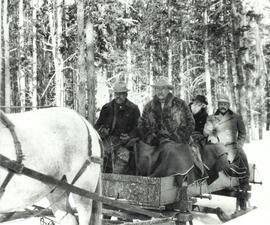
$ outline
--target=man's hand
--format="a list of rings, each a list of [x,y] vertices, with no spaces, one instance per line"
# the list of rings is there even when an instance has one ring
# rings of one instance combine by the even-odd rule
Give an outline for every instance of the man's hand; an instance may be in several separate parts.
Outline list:
[[[107,137],[109,133],[110,129],[111,128],[103,128],[99,130],[100,137],[103,139]]]
[[[120,139],[122,143],[126,143],[130,140],[130,136],[126,133],[122,133],[120,136]]]

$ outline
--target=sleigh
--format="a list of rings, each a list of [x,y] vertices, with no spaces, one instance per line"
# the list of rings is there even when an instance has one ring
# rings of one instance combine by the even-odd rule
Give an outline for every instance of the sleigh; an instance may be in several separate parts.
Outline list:
[[[130,204],[142,207],[150,211],[159,212],[167,217],[171,218],[177,224],[186,224],[188,221],[191,225],[193,217],[192,211],[197,211],[216,214],[221,221],[225,222],[244,214],[256,208],[250,206],[245,209],[240,209],[239,201],[247,201],[251,196],[251,185],[248,191],[241,190],[238,178],[226,176],[223,172],[219,172],[219,178],[208,186],[206,179],[199,180],[187,186],[183,186],[179,188],[175,180],[175,176],[161,177],[147,177],[112,174],[103,174],[103,193],[104,195],[112,198],[121,200]],[[236,198],[237,205],[234,214],[228,215],[219,207],[213,208],[196,205],[197,199],[203,198],[211,200],[211,195],[216,195],[227,196]],[[256,168],[255,164],[250,164],[250,184],[262,184],[259,182],[255,181],[255,174]],[[134,214],[127,216],[125,212],[119,213],[119,217],[123,219],[133,220],[137,218]],[[113,212],[111,215],[108,211],[106,213],[113,217]]]
[[[199,180],[189,185],[184,185],[179,188],[176,183],[175,176],[163,177],[147,177],[126,175],[110,174],[103,174],[103,197],[96,194],[30,169],[23,166],[3,156],[0,156],[0,165],[16,173],[20,173],[48,184],[53,184],[60,188],[73,193],[102,202],[104,206],[103,211],[104,218],[114,217],[119,219],[116,220],[103,219],[103,224],[160,224],[181,224],[192,223],[193,216],[192,211],[200,210],[200,212],[211,213],[215,213],[224,222],[244,214],[254,209],[256,207],[249,207],[244,210],[239,210],[238,205],[234,214],[228,215],[219,208],[199,207],[196,203],[196,198],[206,198],[210,200],[212,194],[228,196],[236,198],[238,203],[243,198],[247,201],[250,197],[251,193],[251,189],[244,193],[239,187],[239,181],[237,178],[229,177],[221,173],[216,181],[209,186],[205,179]],[[21,218],[26,218],[35,215],[41,216],[41,224],[54,224],[53,220],[47,216],[53,216],[49,209],[35,206],[34,209],[21,212],[16,212],[10,213],[0,219],[6,221]],[[255,164],[250,164],[250,183],[259,184],[260,182],[255,181]]]
[[[77,114],[65,109],[57,108],[35,113],[25,113],[13,118],[15,126],[2,113],[2,135],[9,140],[4,142],[6,149],[2,146],[1,150],[7,150],[6,154],[0,153],[0,165],[6,175],[2,177],[1,192],[1,201],[9,196],[14,202],[6,201],[6,204],[1,204],[2,208],[11,204],[16,205],[14,196],[18,197],[21,193],[16,189],[26,183],[30,186],[24,186],[25,190],[23,197],[27,194],[31,197],[36,193],[34,189],[40,189],[41,196],[46,197],[44,193],[53,194],[60,190],[66,194],[74,193],[79,200],[84,198],[103,203],[103,224],[181,224],[192,223],[192,210],[199,209],[196,205],[196,198],[211,198],[211,194],[216,194],[232,196],[239,200],[243,199],[247,201],[250,196],[250,190],[246,191],[241,190],[237,178],[228,177],[221,173],[217,181],[208,186],[206,179],[200,179],[188,184],[176,185],[176,176],[162,177],[149,177],[109,174],[103,174],[103,193],[86,190],[89,179],[94,180],[96,185],[100,176],[100,162],[94,154],[98,149],[98,138],[94,130]],[[36,154],[37,160],[42,153],[46,151],[59,152],[61,147],[70,142],[77,144],[76,149],[80,154],[75,151],[74,146],[67,156],[74,154],[71,161],[59,159],[53,163],[65,162],[69,166],[79,159],[82,167],[71,168],[67,171],[61,170],[61,174],[68,175],[68,171],[75,170],[69,179],[56,174],[50,169],[56,156],[50,158],[49,164],[46,160],[43,165],[49,165],[45,170],[38,162],[33,169],[33,161],[29,160],[30,156]],[[35,207],[24,211],[7,211],[1,214],[0,222],[21,218],[25,218],[33,216],[41,216],[41,224],[53,224],[51,208]],[[32,136],[37,133],[45,131],[35,124],[42,120],[44,129],[51,135],[51,128],[56,128],[55,123],[51,123],[50,115],[58,115],[56,122],[60,127],[61,132],[53,133],[47,140],[61,145],[53,145],[49,148],[42,144],[43,139],[40,135]],[[231,215],[226,215],[220,208],[213,209],[205,207],[199,207],[202,212],[216,212],[221,220],[226,221],[254,209],[251,207]],[[255,165],[251,165],[250,183],[260,183],[255,181]],[[77,186],[76,182],[83,173],[81,180],[85,181],[86,186]],[[26,119],[30,119],[28,125],[32,129],[25,130],[24,126]],[[91,144],[96,143],[95,148],[90,148],[89,141],[91,135]],[[73,130],[77,126],[77,132],[82,131],[75,137]],[[92,177],[88,176],[85,172],[91,172],[96,170]],[[71,120],[73,126],[66,126]],[[85,170],[92,164],[91,170]],[[110,217],[119,218],[111,221]],[[65,154],[65,148],[62,148],[62,153]],[[66,180],[73,180],[70,184]],[[66,133],[62,132],[64,126]],[[12,160],[15,155],[17,160]],[[79,212],[74,212],[80,217]],[[23,205],[26,201],[20,201]],[[97,214],[99,219],[101,214]],[[90,206],[86,203],[85,207]],[[44,121],[47,117],[46,124]]]

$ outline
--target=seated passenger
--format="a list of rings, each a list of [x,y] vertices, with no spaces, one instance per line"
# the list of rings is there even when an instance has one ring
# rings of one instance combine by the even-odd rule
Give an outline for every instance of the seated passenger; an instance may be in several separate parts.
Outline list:
[[[218,172],[224,171],[226,175],[237,177],[241,177],[245,175],[245,169],[240,167],[233,163],[228,160],[228,150],[222,143],[218,143],[218,138],[214,135],[208,135],[208,143],[203,134],[204,127],[206,123],[208,117],[207,108],[208,103],[206,97],[202,95],[197,95],[193,101],[190,105],[191,110],[193,114],[195,121],[195,130],[192,134],[192,138],[195,143],[201,149],[200,151],[202,158],[203,162],[204,162],[208,169],[208,173],[209,177],[208,182],[210,183],[214,181],[214,180],[218,178]]]
[[[235,171],[238,175],[244,177],[240,181],[242,188],[245,189],[248,187],[249,179],[249,167],[246,155],[243,149],[243,147],[246,135],[246,131],[244,123],[241,116],[233,112],[230,108],[230,103],[228,95],[223,95],[218,98],[218,109],[215,114],[208,117],[204,129],[204,133],[207,137],[211,138],[211,142],[219,142],[225,145],[227,153],[228,153],[227,158],[231,165],[233,165],[235,169],[240,168],[240,171]],[[229,170],[226,172],[230,173],[233,172]],[[213,139],[214,136],[217,139]]]
[[[95,125],[95,127],[99,133],[103,141],[105,149],[104,156],[103,168],[103,172],[109,173],[126,174],[134,174],[135,166],[133,162],[134,158],[132,156],[132,147],[128,146],[129,142],[131,138],[136,136],[136,129],[138,121],[140,114],[138,106],[127,99],[128,94],[128,90],[124,82],[116,82],[113,89],[114,93],[114,99],[110,102],[104,105],[101,110],[100,115]]]
[[[194,166],[191,149],[190,149],[189,144],[190,136],[194,128],[195,123],[191,112],[185,101],[174,96],[171,92],[173,86],[169,83],[167,79],[162,77],[153,84],[154,96],[152,100],[146,104],[143,110],[142,116],[139,121],[138,128],[140,132],[142,141],[138,147],[139,154],[137,162],[138,163],[137,167],[140,175],[155,176],[159,177],[177,174],[183,175],[188,173]]]

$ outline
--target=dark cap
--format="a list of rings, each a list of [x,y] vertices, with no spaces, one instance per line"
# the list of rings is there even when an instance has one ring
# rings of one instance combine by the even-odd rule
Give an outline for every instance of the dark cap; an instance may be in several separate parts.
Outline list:
[[[206,97],[202,95],[198,95],[194,98],[193,102],[196,101],[203,103],[207,105],[208,105],[208,103]]]

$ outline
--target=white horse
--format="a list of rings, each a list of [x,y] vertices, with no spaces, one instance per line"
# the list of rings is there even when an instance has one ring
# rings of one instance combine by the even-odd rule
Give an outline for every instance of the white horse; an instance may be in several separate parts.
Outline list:
[[[78,114],[74,111],[64,108],[58,108],[51,108],[22,113],[6,115],[11,122],[15,125],[15,132],[21,144],[22,152],[24,156],[22,163],[27,167],[37,171],[61,180],[65,176],[69,184],[72,181],[84,163],[88,158],[88,144],[90,139],[92,150],[92,156],[101,158],[101,148],[98,134],[90,124]],[[0,199],[0,213],[12,212],[32,205],[41,199],[47,197],[57,221],[62,224],[69,225],[77,224],[76,218],[71,214],[66,213],[69,194],[58,188],[36,180],[23,175],[15,174],[6,187],[5,191]],[[72,195],[78,215],[80,225],[101,224],[101,204],[86,198],[74,194]],[[75,186],[94,192],[101,194],[101,166],[97,163],[91,162],[84,172],[75,183]],[[14,142],[9,129],[0,121],[0,154],[14,160],[16,159],[15,147]],[[0,167],[0,186],[8,173],[6,169]],[[93,204],[93,214],[91,217],[92,209]]]

